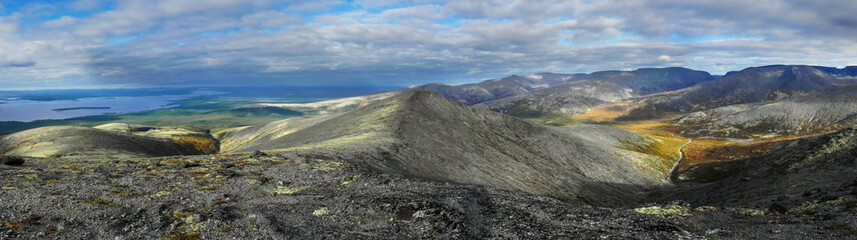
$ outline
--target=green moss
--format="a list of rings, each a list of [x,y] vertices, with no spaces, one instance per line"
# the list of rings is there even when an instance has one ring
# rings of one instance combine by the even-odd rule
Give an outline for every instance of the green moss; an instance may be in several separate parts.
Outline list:
[[[153,198],[157,198],[167,196],[172,194],[171,192],[167,191],[160,191],[156,193],[148,196],[148,197]]]
[[[677,205],[669,205],[664,207],[656,206],[637,208],[633,210],[638,213],[650,215],[667,216],[687,216],[688,208],[683,206]]]
[[[826,144],[818,150],[813,153],[804,161],[794,164],[789,167],[789,170],[792,171],[805,168],[816,164],[817,162],[829,159],[833,155],[839,152],[857,147],[857,131],[852,131],[851,130],[841,133],[834,137]]]
[[[339,162],[332,161],[316,160],[311,166],[313,171],[328,172],[336,171],[341,169],[344,165],[343,163]]]
[[[182,225],[177,228],[175,232],[165,235],[164,237],[172,239],[201,239],[199,232],[206,227],[206,222],[197,222],[195,217],[193,217],[193,213],[189,212],[179,211],[174,211],[171,217],[176,221],[180,222]]]
[[[313,211],[312,215],[317,216],[322,216],[329,215],[330,213],[329,209],[327,207],[323,207],[318,209],[314,211]]]
[[[709,212],[718,211],[718,208],[711,206],[701,206],[694,208],[694,211],[701,212]]]
[[[308,186],[291,187],[287,186],[279,186],[275,189],[274,193],[278,194],[287,195],[295,194],[296,193],[311,188]]]
[[[819,208],[828,207],[846,207],[846,201],[845,197],[841,197],[834,200],[822,202],[818,201],[809,201],[805,202],[800,206],[793,208],[789,210],[790,213],[803,214],[816,214]]]
[[[348,180],[344,180],[340,182],[339,181],[339,186],[342,187],[347,187],[357,179],[357,176],[350,176],[349,175]]]
[[[743,209],[739,212],[742,214],[752,216],[762,216],[766,214],[766,212],[762,210],[747,208],[745,209]]]

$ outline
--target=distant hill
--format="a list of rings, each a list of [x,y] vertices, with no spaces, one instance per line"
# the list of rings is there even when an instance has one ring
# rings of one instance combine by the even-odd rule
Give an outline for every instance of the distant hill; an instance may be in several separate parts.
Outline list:
[[[216,153],[217,149],[217,141],[206,134],[194,133],[180,129],[168,129],[116,123],[102,125],[94,128],[73,126],[65,126],[45,127],[28,130],[5,136],[0,139],[0,154],[34,157],[105,157],[109,158],[126,157],[146,157]]]
[[[854,122],[857,115],[857,104],[854,99],[857,94],[857,67],[836,68],[796,65],[776,65],[750,68],[735,72],[731,72],[715,80],[672,92],[641,97],[634,100],[642,105],[619,119],[624,120],[649,119],[673,113],[682,113],[686,114],[677,122],[684,124],[687,134],[693,136],[718,136],[748,138],[797,134],[812,132],[836,130]]]
[[[675,67],[673,68],[646,68],[633,71],[604,71],[587,74],[568,74],[540,73],[529,76],[521,76],[515,75],[504,78],[487,80],[476,84],[467,84],[454,86],[441,84],[430,84],[411,87],[411,89],[432,91],[451,99],[470,105],[509,97],[522,95],[556,86],[587,80],[598,80],[610,83],[633,90],[634,94],[641,95],[684,88],[703,81],[707,81],[712,79],[711,75],[705,72]],[[616,89],[608,89],[605,91],[620,91]],[[536,95],[525,99],[536,98],[540,95]],[[596,96],[586,96],[594,98],[600,98]]]
[[[779,100],[795,96],[809,94],[844,86],[857,85],[857,65],[840,69],[827,67],[796,65],[772,65],[774,66],[752,67],[736,72],[731,72],[722,77],[712,81],[703,83],[668,94],[651,96],[642,99],[648,106],[638,110],[638,113],[656,111],[690,112],[737,104],[771,101]]]
[[[573,114],[582,113],[604,104],[622,99],[684,88],[703,82],[709,81],[714,78],[706,72],[692,70],[684,68],[663,68],[657,69],[651,68],[632,71],[605,71],[580,76],[579,79],[586,79],[510,97],[484,102],[477,105],[495,111],[516,116],[527,117],[536,117],[550,113]]]
[[[626,131],[603,126],[585,125],[570,127],[547,127],[531,124],[506,115],[468,107],[427,91],[412,91],[382,100],[344,114],[319,119],[305,118],[298,120],[276,122],[266,126],[243,128],[225,133],[222,137],[225,149],[232,149],[236,152],[251,152],[256,150],[313,151],[322,156],[337,155],[354,163],[378,171],[435,180],[500,187],[602,205],[611,205],[626,203],[645,188],[661,185],[661,179],[673,163],[676,153],[659,151],[664,148],[658,141]]]
[[[573,82],[588,78],[588,74],[566,74],[540,73],[529,76],[521,76],[515,75],[503,78],[487,80],[479,83],[458,85],[434,84],[429,84],[411,87],[410,90],[423,90],[435,92],[445,97],[470,105],[492,100],[519,95],[538,90],[550,87]]]
[[[800,134],[836,130],[857,124],[857,86],[845,86],[774,101],[761,102],[731,105],[687,114],[677,121],[687,127],[686,135],[731,137],[740,138],[751,138],[770,135],[772,136]]]

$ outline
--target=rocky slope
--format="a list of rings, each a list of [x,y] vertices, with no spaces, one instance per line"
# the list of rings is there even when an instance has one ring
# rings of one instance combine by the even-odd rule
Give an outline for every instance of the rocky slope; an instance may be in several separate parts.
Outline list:
[[[481,186],[444,183],[375,173],[342,161],[315,158],[300,153],[289,156],[235,154],[132,159],[28,159],[23,166],[0,166],[0,228],[0,239],[284,239],[296,238],[369,239],[487,239],[747,239],[774,238],[807,239],[842,239],[841,231],[819,230],[821,224],[801,221],[783,224],[792,217],[747,215],[740,211],[724,208],[688,209],[660,214],[639,210],[601,208],[569,203],[551,198]]]
[[[506,98],[489,101],[476,105],[490,110],[521,117],[537,117],[548,114],[576,114],[585,112],[601,105],[622,99],[684,88],[713,79],[711,75],[705,72],[681,68],[665,68],[661,69],[640,69],[628,72],[618,71],[608,71],[592,73],[579,78],[587,78],[572,83],[556,86]]]
[[[144,126],[123,124],[108,124],[93,128],[70,126],[44,127],[29,130],[5,136],[0,141],[0,153],[7,155],[13,155],[35,157],[86,157],[99,156],[126,157],[144,157],[178,155],[204,154],[217,152],[217,141],[206,134],[196,133],[181,129],[171,128],[157,128]]]
[[[755,138],[765,136],[791,135],[827,131],[843,128],[857,123],[857,86],[846,86],[824,91],[784,99],[776,101],[731,105],[687,114],[678,120],[678,123],[684,124],[687,130],[686,135],[695,136],[710,136],[744,138]]]
[[[796,96],[819,92],[843,86],[857,85],[857,66],[848,67],[841,69],[825,67],[811,66],[773,65],[775,66],[753,67],[736,72],[731,72],[720,78],[667,94],[646,97],[639,100],[649,106],[638,109],[630,115],[644,116],[651,112],[690,112],[737,104],[774,101]]]
[[[556,86],[587,80],[598,80],[606,84],[615,84],[630,89],[636,94],[642,95],[678,89],[694,85],[700,82],[713,79],[711,75],[705,72],[681,68],[647,68],[633,71],[604,71],[587,74],[563,74],[541,73],[530,76],[512,76],[504,78],[488,80],[475,84],[467,84],[455,86],[439,84],[431,84],[412,87],[410,89],[436,92],[445,97],[470,105],[529,93]],[[626,91],[611,85],[606,91],[611,92],[622,92]],[[589,86],[598,86],[597,83]],[[599,98],[596,96],[589,96],[593,98]]]
[[[589,78],[587,74],[564,74],[540,73],[529,76],[521,76],[515,75],[504,78],[487,80],[476,84],[465,84],[456,86],[441,84],[429,84],[411,87],[408,89],[415,90],[423,90],[435,92],[445,97],[470,105],[478,103],[527,93],[533,91]]]
[[[335,155],[376,171],[441,181],[490,186],[552,196],[567,200],[612,205],[626,203],[645,188],[663,184],[660,180],[674,160],[672,156],[659,155],[645,150],[655,148],[658,142],[636,134],[609,127],[584,125],[564,128],[538,126],[502,114],[471,108],[426,91],[415,91],[398,95],[345,114],[308,124],[304,122],[276,123],[272,125],[239,130],[224,135],[223,142],[236,152],[250,152],[258,150],[311,150],[325,156]],[[247,139],[254,139],[240,146],[230,145]],[[277,127],[273,125],[290,126],[296,127]]]
[[[634,96],[632,89],[623,87],[614,83],[594,80],[587,80],[573,83],[552,87],[525,94],[490,101],[481,103],[473,106],[480,108],[485,108],[497,112],[514,116],[523,117],[537,117],[551,113],[572,114],[581,113],[607,103],[618,100]]]

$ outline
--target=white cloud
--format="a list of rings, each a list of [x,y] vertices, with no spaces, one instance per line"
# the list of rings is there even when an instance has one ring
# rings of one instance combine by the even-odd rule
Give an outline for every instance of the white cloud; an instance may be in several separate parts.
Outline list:
[[[42,23],[42,26],[46,28],[63,28],[74,25],[79,20],[75,18],[70,16],[63,16],[59,18],[54,20],[50,20]]]
[[[589,72],[598,70],[673,66],[678,65],[721,73],[756,65],[792,63],[840,66],[852,63],[857,50],[857,2],[763,0],[750,3],[738,0],[669,1],[665,0],[612,0],[595,2],[579,0],[496,0],[454,1],[416,0],[406,1],[368,0],[352,2],[333,0],[323,1],[157,0],[120,0],[113,2],[97,0],[80,0],[61,6],[39,4],[29,5],[0,18],[0,66],[0,84],[21,85],[28,79],[59,82],[73,80],[87,83],[124,84],[137,82],[199,84],[232,82],[236,79],[300,84],[297,79],[316,79],[319,84],[360,83],[395,84],[496,77],[506,74],[530,74],[536,72]],[[91,16],[70,17],[62,8],[97,10]],[[105,4],[110,4],[111,9],[97,12]]]

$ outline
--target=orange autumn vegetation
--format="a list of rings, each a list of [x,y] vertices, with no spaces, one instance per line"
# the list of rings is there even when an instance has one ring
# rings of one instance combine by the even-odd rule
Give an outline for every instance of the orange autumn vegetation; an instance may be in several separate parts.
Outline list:
[[[218,149],[217,143],[214,139],[207,137],[188,135],[184,135],[186,136],[181,136],[177,137],[175,141],[180,144],[184,145],[193,149],[198,152],[206,154],[212,154],[217,153]]]
[[[588,123],[603,123],[614,122],[616,118],[628,114],[634,108],[638,107],[638,105],[628,101],[622,101],[609,104],[602,106],[584,113],[572,116],[571,118],[576,121]]]

